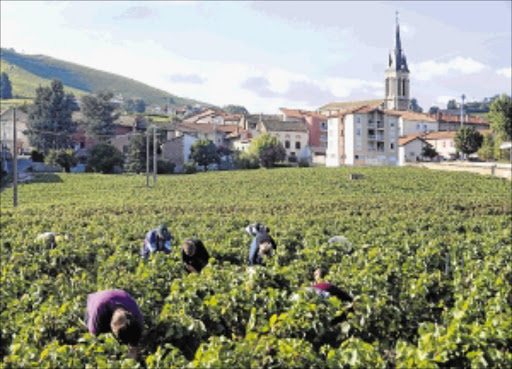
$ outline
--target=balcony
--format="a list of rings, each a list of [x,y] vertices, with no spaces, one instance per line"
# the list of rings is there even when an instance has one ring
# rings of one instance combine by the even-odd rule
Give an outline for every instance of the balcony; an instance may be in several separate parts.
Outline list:
[[[368,128],[374,128],[376,127],[376,123],[373,121],[369,121],[368,124]]]
[[[368,135],[368,140],[376,140],[376,135]]]
[[[377,128],[380,129],[384,129],[384,122],[378,121],[377,122]]]
[[[375,139],[379,141],[385,141],[384,135],[380,134],[378,134]]]

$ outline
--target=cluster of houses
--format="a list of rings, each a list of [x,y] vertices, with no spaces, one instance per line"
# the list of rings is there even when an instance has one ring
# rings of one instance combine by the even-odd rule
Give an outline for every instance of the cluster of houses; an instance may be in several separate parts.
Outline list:
[[[490,130],[489,122],[481,118],[456,113],[439,111],[434,114],[419,113],[411,110],[409,80],[409,73],[406,58],[401,48],[399,24],[396,28],[395,48],[389,57],[389,65],[385,72],[385,99],[330,103],[314,111],[280,108],[278,114],[229,114],[217,108],[189,109],[173,108],[172,115],[182,117],[174,123],[153,123],[143,116],[128,115],[119,117],[114,137],[109,142],[127,155],[131,139],[152,129],[157,129],[161,144],[158,157],[174,162],[176,172],[181,172],[189,159],[191,148],[195,141],[205,139],[210,140],[220,147],[232,150],[246,151],[255,137],[267,133],[277,138],[286,150],[286,160],[292,164],[304,159],[312,164],[333,167],[349,165],[389,165],[394,166],[422,160],[422,153],[424,145],[431,145],[439,155],[438,159],[450,159],[457,155],[454,140],[455,132],[463,125],[472,127],[484,134]],[[1,113],[1,128],[2,152],[12,149],[12,111],[7,110]],[[17,121],[19,129],[17,147],[21,153],[29,149],[28,139],[23,134],[27,121],[27,115],[19,111]],[[94,142],[88,140],[83,131],[79,130],[74,137],[76,153],[84,160],[87,150]],[[76,112],[73,119],[80,120],[80,112]]]

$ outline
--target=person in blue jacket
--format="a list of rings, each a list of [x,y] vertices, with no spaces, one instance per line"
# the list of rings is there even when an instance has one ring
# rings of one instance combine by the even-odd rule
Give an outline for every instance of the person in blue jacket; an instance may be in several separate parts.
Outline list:
[[[271,257],[273,254],[273,252],[276,248],[276,244],[273,238],[269,235],[270,229],[266,226],[261,225],[257,224],[249,226],[245,230],[254,237],[251,243],[249,257],[249,262],[250,266],[259,265],[264,265],[264,257]]]
[[[168,255],[171,251],[171,241],[172,237],[166,226],[160,225],[159,227],[148,232],[144,241],[141,251],[141,256],[145,259],[149,258],[150,254],[157,252],[163,252]]]

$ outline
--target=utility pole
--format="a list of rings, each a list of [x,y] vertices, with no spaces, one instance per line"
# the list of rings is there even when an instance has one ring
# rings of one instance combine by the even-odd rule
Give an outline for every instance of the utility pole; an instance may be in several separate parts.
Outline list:
[[[17,206],[17,183],[18,179],[17,156],[17,140],[16,117],[16,107],[14,107],[13,110],[13,174],[14,178],[13,187],[13,205],[15,209]]]
[[[149,153],[150,145],[149,130],[149,126],[146,131],[146,154],[146,169],[147,185],[148,189],[150,187],[149,170],[149,160],[150,162]]]
[[[157,179],[157,145],[156,132],[156,128],[154,125],[153,130],[153,183],[155,186]]]
[[[461,97],[462,101],[461,106],[460,116],[461,122],[461,128],[463,127],[464,121],[464,104],[465,96],[464,93]]]

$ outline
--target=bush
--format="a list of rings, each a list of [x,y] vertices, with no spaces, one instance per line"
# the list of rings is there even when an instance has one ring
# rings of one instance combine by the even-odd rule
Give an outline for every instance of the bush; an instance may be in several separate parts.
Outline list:
[[[78,158],[75,153],[71,150],[50,150],[48,154],[45,159],[45,163],[49,165],[59,165],[68,173],[70,172],[70,168],[78,164]]]
[[[259,160],[257,156],[253,154],[246,152],[236,152],[233,159],[234,165],[236,169],[255,169],[259,168]]]
[[[309,160],[305,158],[301,158],[299,161],[298,166],[301,167],[309,167],[310,165]]]
[[[124,163],[124,155],[115,147],[109,144],[105,143],[100,143],[88,149],[87,170],[91,170],[94,172],[109,173],[113,173],[116,167],[122,167]]]
[[[45,157],[43,153],[36,150],[32,150],[31,153],[31,160],[34,162],[44,162]]]
[[[183,170],[185,174],[193,174],[197,172],[197,169],[195,163],[191,162],[189,162],[184,164]]]
[[[173,162],[166,160],[159,159],[157,162],[157,173],[160,174],[172,174],[174,173],[175,165]]]

